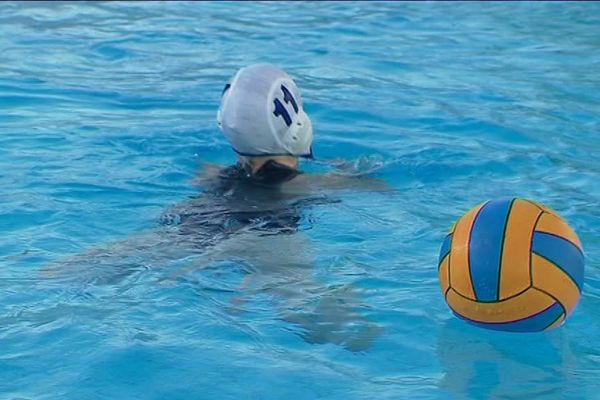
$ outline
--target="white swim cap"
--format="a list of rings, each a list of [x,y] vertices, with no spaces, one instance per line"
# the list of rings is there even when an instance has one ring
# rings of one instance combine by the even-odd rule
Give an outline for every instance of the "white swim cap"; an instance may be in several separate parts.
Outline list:
[[[284,71],[275,66],[267,64],[259,64],[240,69],[224,88],[217,116],[217,122],[221,130],[238,154],[246,156],[287,155],[312,158],[312,143],[313,135],[311,121],[303,109],[302,100],[296,84]]]

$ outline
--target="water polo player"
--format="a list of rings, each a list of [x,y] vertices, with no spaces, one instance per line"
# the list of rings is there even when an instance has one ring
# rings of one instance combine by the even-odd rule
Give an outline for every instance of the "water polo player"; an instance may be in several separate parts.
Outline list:
[[[338,343],[353,351],[367,349],[380,328],[354,311],[361,302],[351,285],[334,290],[315,280],[313,274],[315,255],[309,237],[300,229],[304,214],[314,206],[339,202],[331,193],[341,189],[358,190],[388,190],[383,182],[358,171],[351,173],[308,174],[299,170],[299,158],[312,158],[313,133],[311,121],[304,111],[301,96],[295,83],[284,71],[272,65],[262,64],[240,69],[224,88],[217,116],[217,124],[237,154],[237,163],[228,167],[205,165],[195,182],[201,190],[199,194],[172,208],[163,215],[161,228],[131,236],[126,240],[91,250],[60,263],[61,270],[68,265],[103,265],[103,269],[94,269],[95,274],[102,270],[103,277],[89,277],[97,282],[122,278],[130,265],[134,270],[140,257],[154,265],[168,268],[159,281],[174,284],[196,271],[222,262],[235,261],[244,271],[239,293],[232,297],[232,303],[239,304],[252,293],[267,291],[279,300],[277,305],[281,318],[302,328],[302,337],[312,343]],[[319,301],[314,305],[315,295]]]

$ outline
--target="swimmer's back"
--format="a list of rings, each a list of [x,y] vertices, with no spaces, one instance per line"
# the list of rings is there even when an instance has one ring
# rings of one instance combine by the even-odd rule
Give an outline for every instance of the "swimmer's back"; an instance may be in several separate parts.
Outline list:
[[[215,234],[232,233],[243,228],[254,230],[261,234],[293,233],[298,230],[303,211],[307,206],[319,203],[330,202],[322,197],[306,196],[307,193],[297,193],[286,191],[285,186],[303,174],[301,171],[276,165],[267,165],[257,173],[253,174],[240,163],[222,169],[210,179],[202,180],[203,192],[167,213],[171,221],[175,217],[182,233],[187,234]]]

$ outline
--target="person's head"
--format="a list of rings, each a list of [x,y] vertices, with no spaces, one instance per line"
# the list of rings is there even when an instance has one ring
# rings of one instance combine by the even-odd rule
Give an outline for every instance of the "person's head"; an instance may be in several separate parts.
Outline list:
[[[304,111],[301,96],[295,82],[283,71],[277,67],[269,64],[257,64],[240,69],[224,87],[217,117],[217,124],[239,157],[240,161],[251,167],[254,173],[263,165],[271,160],[296,169],[299,157],[312,158],[312,143],[313,135],[311,121]]]

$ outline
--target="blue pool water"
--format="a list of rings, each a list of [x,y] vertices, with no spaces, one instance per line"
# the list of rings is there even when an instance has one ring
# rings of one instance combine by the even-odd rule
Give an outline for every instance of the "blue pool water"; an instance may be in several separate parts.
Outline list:
[[[0,16],[0,399],[593,399],[600,389],[600,43],[600,3],[179,3],[5,3]],[[241,66],[271,61],[295,76],[315,128],[314,150],[319,162],[303,164],[313,174],[332,170],[326,160],[345,159],[355,171],[370,171],[393,189],[385,193],[351,190],[325,194],[334,201],[305,208],[298,235],[280,235],[265,243],[253,238],[207,264],[202,247],[188,246],[159,221],[167,210],[202,191],[190,181],[205,163],[231,164],[235,157],[214,122],[223,83]],[[540,201],[557,210],[578,232],[587,254],[583,300],[564,327],[540,334],[506,334],[471,327],[451,315],[439,292],[436,256],[448,227],[462,214],[485,199],[516,195]],[[306,259],[310,268],[293,268],[296,258]],[[294,296],[278,295],[283,287]]]

